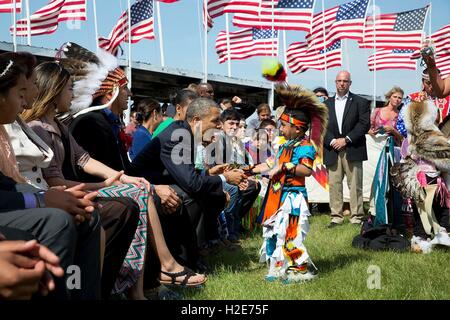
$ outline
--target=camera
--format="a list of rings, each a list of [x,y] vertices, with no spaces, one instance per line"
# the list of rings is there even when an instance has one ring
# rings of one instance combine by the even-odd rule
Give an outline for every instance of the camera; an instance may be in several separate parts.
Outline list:
[[[424,47],[421,51],[422,56],[433,56],[434,54],[434,52],[432,48],[430,47]]]

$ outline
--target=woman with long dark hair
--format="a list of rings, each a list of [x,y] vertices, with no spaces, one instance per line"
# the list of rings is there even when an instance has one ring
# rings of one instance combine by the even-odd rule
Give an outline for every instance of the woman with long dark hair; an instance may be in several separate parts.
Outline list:
[[[100,197],[129,197],[138,203],[140,208],[140,222],[122,269],[121,278],[116,283],[115,292],[123,292],[130,289],[130,297],[136,299],[143,299],[143,276],[147,230],[148,226],[153,236],[148,239],[158,255],[161,265],[161,282],[180,284],[182,283],[188,286],[197,286],[207,281],[204,275],[197,274],[178,264],[172,256],[166,245],[157,213],[152,200],[148,193],[151,189],[145,179],[127,176],[108,167],[92,158],[79,146],[66,127],[55,117],[59,113],[64,113],[68,111],[73,97],[72,88],[72,81],[68,72],[56,62],[46,62],[36,67],[36,84],[38,88],[38,94],[33,104],[33,108],[24,112],[23,116],[33,129],[52,149],[55,156],[49,167],[43,170],[44,177],[50,186],[71,186],[79,183],[77,179],[79,170],[106,179],[100,183],[86,183],[86,189],[98,191]]]

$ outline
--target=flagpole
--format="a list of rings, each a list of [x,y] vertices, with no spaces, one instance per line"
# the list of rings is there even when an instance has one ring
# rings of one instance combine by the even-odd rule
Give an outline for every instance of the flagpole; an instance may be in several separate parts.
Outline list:
[[[17,28],[16,24],[17,22],[16,9],[17,5],[16,0],[13,0],[13,37],[13,51],[16,52],[17,52]]]
[[[231,55],[230,44],[230,40],[229,21],[229,14],[227,13],[225,14],[226,24],[227,43],[227,49],[228,67],[228,77],[231,77]]]
[[[350,68],[349,50],[348,47],[348,39],[344,39],[346,40],[342,40],[344,41],[345,49],[346,63],[346,67],[347,71],[351,73]]]
[[[161,17],[160,12],[160,3],[159,1],[154,1],[154,5],[155,3],[156,2],[156,6],[158,25],[158,29],[160,48],[160,52],[161,66],[164,67],[165,67],[164,49],[163,42],[163,34]]]
[[[324,81],[325,89],[328,90],[328,85],[327,81],[328,77],[327,64],[326,43],[325,34],[325,13],[324,15],[325,9],[324,0],[322,0],[322,20],[323,38],[323,42],[324,58],[325,62],[324,77]]]
[[[98,26],[97,13],[96,4],[96,0],[94,0],[92,1],[93,5],[94,23],[95,35],[96,47],[96,51],[98,54],[99,50],[99,39]]]
[[[275,54],[275,46],[274,41],[275,37],[274,36],[274,32],[275,28],[274,27],[274,15],[275,3],[276,2],[272,1],[272,55],[274,58]],[[273,81],[271,84],[271,91],[270,106],[272,109],[273,111],[274,106],[274,102],[275,86]]]
[[[432,41],[431,37],[432,33],[431,22],[432,19],[431,14],[431,7],[432,5],[430,1],[429,8],[426,13],[427,15],[427,16],[429,24],[428,37],[426,37],[425,34],[426,34],[425,29],[425,24],[424,22],[422,33],[422,38],[426,38],[424,39],[426,40],[421,42],[426,42],[427,38],[428,38],[428,45],[431,46],[432,46]],[[436,52],[435,53],[436,55]]]
[[[128,10],[127,16],[128,30],[128,82],[128,86],[131,91],[132,89],[132,51],[131,44],[132,46],[131,33],[131,1],[127,0]],[[131,97],[129,97],[128,102],[128,108],[126,113],[125,114],[125,123],[128,124],[129,122],[131,110]]]
[[[208,11],[207,6],[207,0],[204,0],[203,5],[204,3],[204,18],[205,22],[204,27],[204,71],[204,77],[203,82],[206,83],[207,83],[208,79],[208,65],[207,67],[208,59],[208,47],[207,49],[208,43],[208,38],[207,40],[208,32],[208,28],[207,15]]]
[[[132,73],[132,52],[131,29],[131,0],[127,0],[128,4],[128,13],[127,17],[128,31],[128,62],[129,72],[128,83],[130,88],[132,88],[132,77],[131,79]]]
[[[27,45],[30,46],[31,46],[31,26],[30,15],[30,11],[29,0],[26,0],[25,3],[26,7],[27,23]]]
[[[377,107],[376,106],[376,95],[377,79],[376,75],[377,71],[377,67],[376,52],[377,51],[376,46],[376,0],[373,0],[372,4],[373,4],[372,10],[373,12],[373,37],[374,57],[374,68],[373,87],[373,108]]]
[[[283,44],[284,60],[284,65],[286,69],[286,71],[288,70],[287,63],[287,45],[286,34],[286,30],[283,30]],[[287,79],[286,80],[287,82]]]

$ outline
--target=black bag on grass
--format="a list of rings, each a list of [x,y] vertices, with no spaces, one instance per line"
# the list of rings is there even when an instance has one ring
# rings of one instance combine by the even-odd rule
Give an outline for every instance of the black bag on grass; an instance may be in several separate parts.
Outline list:
[[[396,229],[393,229],[391,225],[382,225],[373,227],[370,220],[364,223],[361,230],[361,234],[357,235],[352,242],[352,246],[357,248],[366,249],[377,251],[383,251],[390,250],[400,252],[410,251],[410,244],[408,240],[398,233]]]

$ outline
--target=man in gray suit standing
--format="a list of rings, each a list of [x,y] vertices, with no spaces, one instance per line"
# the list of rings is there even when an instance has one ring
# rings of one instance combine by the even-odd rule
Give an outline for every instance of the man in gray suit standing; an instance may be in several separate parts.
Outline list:
[[[362,162],[367,160],[367,153],[365,135],[368,131],[370,127],[370,110],[369,101],[348,91],[352,83],[349,71],[340,71],[336,77],[336,95],[328,99],[325,103],[329,109],[329,121],[324,143],[324,162],[328,171],[330,196],[331,222],[328,227],[331,228],[341,225],[344,221],[343,212],[343,186],[342,182],[345,174],[350,192],[350,205],[351,213],[350,222],[353,224],[361,224],[364,215],[362,185],[363,177]]]

